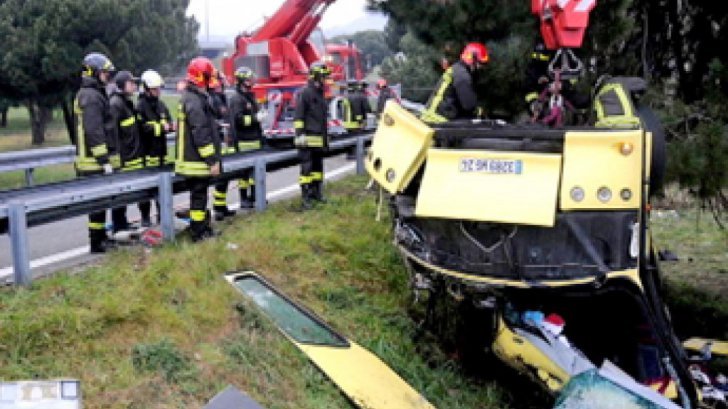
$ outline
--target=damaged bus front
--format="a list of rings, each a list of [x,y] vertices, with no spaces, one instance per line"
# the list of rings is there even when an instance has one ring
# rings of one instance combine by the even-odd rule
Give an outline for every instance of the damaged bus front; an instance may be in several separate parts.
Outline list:
[[[643,125],[632,128],[602,129],[591,127],[556,129],[488,123],[456,122],[430,127],[396,104],[388,103],[367,159],[367,169],[374,180],[389,194],[395,242],[411,272],[413,288],[430,293],[430,298],[449,293],[460,302],[469,302],[488,312],[490,320],[469,324],[487,327],[479,343],[522,373],[528,375],[556,396],[573,377],[609,362],[640,383],[686,407],[697,407],[698,395],[686,366],[686,354],[676,339],[660,294],[660,279],[649,231],[649,193],[662,172],[664,142],[653,118],[644,111]]]

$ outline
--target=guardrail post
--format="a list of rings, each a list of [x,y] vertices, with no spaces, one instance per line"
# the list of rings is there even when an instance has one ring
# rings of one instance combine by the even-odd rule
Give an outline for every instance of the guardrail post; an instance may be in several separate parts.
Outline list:
[[[9,231],[13,258],[14,282],[17,287],[19,285],[26,286],[30,285],[32,280],[29,256],[28,242],[27,223],[24,203],[12,202],[8,206],[9,216]]]
[[[255,163],[254,173],[255,185],[255,190],[256,194],[255,199],[255,211],[264,211],[267,206],[267,201],[266,194],[267,196],[266,181],[266,161],[262,158],[258,158]]]
[[[172,184],[173,174],[170,172],[164,172],[159,175],[158,190],[159,215],[161,228],[164,239],[171,242],[175,237],[174,214],[173,191],[173,182]]]
[[[364,162],[365,151],[364,138],[360,136],[361,137],[357,137],[356,146],[356,175],[362,175],[366,173]]]
[[[34,185],[34,179],[33,175],[34,171],[34,168],[28,168],[24,170],[25,176],[25,184],[28,188],[29,187]]]

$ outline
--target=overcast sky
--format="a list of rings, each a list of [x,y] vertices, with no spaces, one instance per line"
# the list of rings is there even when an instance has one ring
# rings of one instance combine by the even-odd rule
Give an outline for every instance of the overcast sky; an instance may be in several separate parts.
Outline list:
[[[209,32],[211,39],[220,39],[220,37],[232,37],[242,31],[249,30],[259,27],[263,21],[263,16],[271,17],[282,4],[284,0],[191,0],[188,13],[195,16],[200,23],[200,39],[205,40],[207,32],[206,21],[206,9],[209,10],[209,19],[210,25]],[[366,28],[383,28],[382,17],[366,13],[365,8],[366,0],[339,0],[330,6],[325,14],[320,25],[325,32],[334,31],[341,31],[341,28],[355,22],[360,22],[364,19],[370,19],[372,27]]]

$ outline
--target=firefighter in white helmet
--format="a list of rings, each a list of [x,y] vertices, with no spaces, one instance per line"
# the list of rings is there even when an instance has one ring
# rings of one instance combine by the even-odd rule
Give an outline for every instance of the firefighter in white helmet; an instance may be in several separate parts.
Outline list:
[[[174,130],[174,123],[167,107],[160,98],[161,89],[165,82],[159,73],[153,70],[146,70],[141,77],[142,91],[138,97],[137,109],[142,141],[145,149],[145,162],[147,167],[156,168],[167,165],[172,164],[173,160],[167,158],[167,151],[166,134]],[[150,212],[151,208],[151,202],[139,203],[140,212],[142,217],[142,226],[151,226]]]

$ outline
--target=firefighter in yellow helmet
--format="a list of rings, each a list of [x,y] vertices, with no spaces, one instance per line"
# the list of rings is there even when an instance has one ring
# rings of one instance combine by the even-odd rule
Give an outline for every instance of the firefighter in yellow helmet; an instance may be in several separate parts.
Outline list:
[[[323,167],[324,151],[328,146],[328,136],[327,132],[328,118],[328,107],[325,98],[325,81],[331,72],[327,65],[322,62],[314,62],[309,69],[309,80],[306,86],[298,96],[295,110],[294,119],[295,136],[294,143],[298,149],[301,162],[301,168],[299,182],[302,194],[302,210],[312,209],[314,202],[325,202],[323,195],[324,168]]]
[[[235,92],[230,99],[229,104],[231,133],[235,151],[240,152],[261,149],[262,145],[262,128],[260,123],[263,118],[263,113],[261,112],[252,88],[255,82],[255,74],[249,67],[240,67],[234,72],[235,82]],[[252,209],[255,198],[255,182],[251,170],[247,170],[238,181],[240,196],[240,209]]]
[[[101,53],[90,53],[83,58],[81,78],[81,86],[74,103],[74,109],[77,127],[75,168],[79,176],[84,176],[113,173],[114,168],[118,168],[120,161],[118,154],[118,145],[113,132],[113,120],[110,109],[109,100],[104,87],[109,81],[111,73],[115,69],[110,59]],[[90,252],[95,253],[102,253],[106,251],[109,243],[105,228],[106,220],[106,211],[90,213],[88,225],[90,244]]]
[[[474,89],[473,78],[475,72],[490,60],[486,46],[481,43],[470,43],[463,50],[459,61],[446,69],[436,87],[435,92],[431,95],[421,116],[422,121],[435,124],[452,120],[479,117],[483,115],[482,109],[478,107],[477,95]]]

